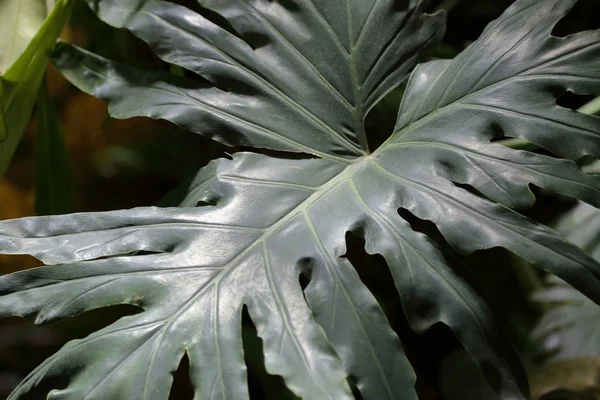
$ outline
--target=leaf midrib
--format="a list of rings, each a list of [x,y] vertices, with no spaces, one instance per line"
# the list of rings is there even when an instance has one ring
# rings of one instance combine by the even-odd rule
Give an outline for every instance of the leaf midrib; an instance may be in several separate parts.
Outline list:
[[[446,287],[457,297],[458,297],[472,316],[478,322],[479,330],[482,332],[486,332],[477,314],[471,305],[467,300],[461,290],[443,276],[441,272],[431,264],[425,255],[423,255],[421,251],[417,249],[407,240],[399,232],[380,212],[372,208],[363,198],[352,179],[350,179],[351,185],[355,194],[355,195],[364,208],[376,219],[387,227],[404,250],[406,245],[424,262],[428,265],[435,275],[441,278],[442,284]],[[406,267],[412,270],[410,267],[411,263],[406,260]]]
[[[533,3],[528,6],[511,15],[495,24],[492,29],[489,30],[486,35],[479,38],[476,45],[468,54],[465,60],[461,64],[458,70],[454,75],[453,79],[450,82],[444,89],[444,91],[440,97],[434,109],[438,109],[439,106],[448,92],[454,85],[460,74],[474,55],[475,55],[481,46],[486,43],[486,41],[491,35],[496,34],[500,30],[499,27],[511,21],[516,16],[537,5],[536,3]],[[507,53],[504,53],[501,57],[497,58],[493,65],[497,65]],[[490,68],[481,76],[487,76],[491,68]],[[478,83],[481,81],[482,77],[476,82]],[[530,34],[534,29],[527,33]],[[513,46],[510,50],[514,50]],[[472,88],[476,86],[475,84]]]
[[[350,306],[353,314],[360,328],[362,334],[376,363],[378,371],[384,383],[389,399],[393,399],[394,397],[388,378],[377,354],[367,333],[363,322],[359,315],[357,308],[352,298],[348,293],[346,286],[340,278],[338,270],[334,266],[330,255],[326,250],[321,239],[320,239],[314,226],[307,213],[303,211],[303,217],[311,233],[315,239],[316,244],[322,256],[325,258],[327,267],[334,278],[338,286],[342,288],[343,295],[347,302]]]
[[[143,10],[142,9],[141,12],[158,19],[169,25],[173,28],[191,37],[204,43],[212,49],[216,51],[231,63],[261,82],[274,93],[284,101],[288,103],[302,115],[321,127],[333,137],[344,147],[355,155],[360,155],[364,153],[357,146],[334,129],[327,123],[312,112],[276,87],[261,76],[236,60],[215,45],[174,23],[157,14]],[[311,63],[311,69],[315,70],[319,77],[326,85],[328,89],[338,97],[342,96],[337,91],[320,73]],[[282,36],[272,25],[269,25],[286,44],[290,48],[299,54],[302,59],[306,59]],[[341,97],[345,101],[341,103],[350,110],[354,107],[343,97]],[[311,149],[318,153],[318,149]]]
[[[469,105],[466,101],[497,87],[513,82],[517,82],[521,80],[533,80],[545,77],[558,77],[563,76],[578,77],[577,75],[562,73],[545,73],[531,74],[549,64],[560,61],[565,58],[571,56],[579,51],[586,50],[590,47],[600,45],[595,41],[594,43],[587,43],[583,46],[575,48],[568,52],[560,54],[554,58],[542,62],[516,74],[504,78],[487,86],[481,88],[473,92],[468,92],[447,104],[441,107],[437,107],[415,120],[409,121],[408,124],[393,133],[380,147],[384,147],[389,142],[398,139],[405,134],[420,127],[449,109],[456,106]],[[435,81],[430,83],[430,90],[422,94],[422,100],[420,105],[415,109],[413,113],[418,112],[421,106],[423,101],[427,99],[431,89],[435,87],[437,80],[441,78],[443,74],[451,64],[449,64],[444,71],[440,72]],[[403,104],[401,104],[400,111],[403,111]],[[489,106],[492,110],[498,107]],[[554,37],[549,36],[550,39]]]
[[[510,165],[513,168],[529,171],[533,173],[549,177],[554,179],[568,182],[571,184],[595,191],[599,190],[598,188],[586,183],[577,181],[573,181],[567,178],[552,174],[533,167],[542,167],[549,164],[528,164],[520,163],[509,160],[503,158],[495,157],[493,153],[487,154],[472,148],[464,147],[452,143],[419,141],[404,141],[387,145],[385,150],[398,147],[423,146],[427,146],[445,148],[451,149],[457,152],[465,151],[465,157],[476,157],[482,159],[487,159],[493,162]],[[483,172],[489,175],[488,171],[486,171],[481,167],[479,167]],[[505,188],[501,187],[506,193],[510,193]],[[493,147],[493,142],[488,144]],[[497,183],[493,178],[492,180],[497,184]],[[556,161],[556,159],[552,159],[551,160]]]
[[[347,17],[348,25],[348,32],[350,48],[350,56],[349,61],[351,85],[355,104],[355,111],[353,114],[357,138],[363,150],[366,154],[370,154],[364,122],[364,106],[360,87],[357,76],[356,55],[356,43],[354,39],[354,30],[352,14],[353,9],[349,3],[349,0],[346,0]]]
[[[287,224],[291,219],[304,212],[309,208],[317,201],[346,180],[346,176],[354,173],[354,170],[360,168],[362,161],[367,157],[362,157],[349,166],[342,170],[335,176],[320,187],[322,188],[314,193],[285,215],[278,221],[265,230],[258,238],[247,246],[231,260],[221,267],[221,271],[206,282],[183,303],[171,317],[165,319],[165,325],[161,328],[160,332],[164,332],[202,296],[208,290],[218,288],[222,280],[237,268],[237,262],[258,246],[263,246],[268,238],[277,232]]]
[[[319,189],[276,222],[268,228],[255,240],[247,246],[231,260],[221,267],[221,271],[205,283],[194,293],[185,302],[173,315],[165,320],[165,324],[161,330],[163,333],[171,325],[195,303],[197,299],[204,295],[207,290],[218,288],[222,280],[235,270],[239,261],[258,246],[262,246],[264,255],[266,240],[270,237],[275,234],[294,218],[299,215],[303,215],[306,219],[307,212],[316,202],[339,186],[341,184],[349,180],[352,175],[364,165],[372,156],[366,156],[357,159],[351,164],[343,169],[336,175],[323,184]],[[321,240],[315,236],[315,241]]]
[[[588,266],[570,258],[563,254],[557,252],[553,249],[545,244],[540,243],[525,235],[511,228],[511,221],[502,221],[496,220],[487,215],[475,207],[460,201],[447,194],[424,183],[401,176],[388,170],[378,163],[370,160],[371,164],[383,173],[393,178],[394,180],[404,182],[409,186],[420,188],[415,190],[421,190],[431,192],[435,197],[440,196],[446,198],[449,202],[454,203],[457,207],[468,210],[478,215],[483,219],[491,222],[491,225],[496,225],[520,237],[521,240],[531,244],[531,246],[541,248],[549,251],[567,262],[574,262],[580,265],[593,277],[594,273],[588,267]],[[494,202],[489,203],[520,215],[508,208]],[[433,222],[437,224],[434,220]]]

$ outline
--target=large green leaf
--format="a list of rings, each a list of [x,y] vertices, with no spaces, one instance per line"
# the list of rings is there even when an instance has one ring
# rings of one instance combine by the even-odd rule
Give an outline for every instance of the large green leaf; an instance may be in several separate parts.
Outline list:
[[[420,333],[440,321],[450,327],[503,399],[527,399],[528,390],[518,358],[483,299],[450,265],[447,252],[422,233],[415,232],[397,211],[401,206],[420,218],[433,221],[454,249],[464,253],[500,246],[564,278],[596,301],[600,301],[600,264],[550,230],[509,209],[533,204],[530,183],[600,205],[600,178],[583,174],[570,158],[600,155],[600,119],[556,106],[557,88],[582,93],[600,93],[600,31],[585,32],[563,38],[550,36],[551,29],[573,4],[572,0],[520,0],[486,28],[481,38],[452,61],[436,61],[419,66],[410,77],[393,136],[376,151],[369,153],[363,126],[365,114],[379,98],[401,82],[423,45],[440,35],[439,16],[423,15],[421,2],[412,2],[408,11],[393,0],[334,2],[326,0],[268,1],[199,1],[229,20],[227,30],[189,9],[159,1],[122,2],[89,0],[102,19],[118,27],[126,27],[148,43],[161,58],[201,75],[206,81],[135,69],[64,44],[57,49],[56,63],[75,85],[107,101],[115,117],[145,116],[163,118],[223,142],[310,153],[318,158],[296,160],[239,152],[230,160],[218,159],[200,171],[181,207],[140,209],[15,220],[0,222],[0,251],[10,254],[30,253],[51,266],[0,277],[0,315],[33,316],[37,323],[54,321],[89,310],[120,303],[136,304],[144,310],[63,348],[34,371],[12,394],[11,399],[25,396],[50,377],[71,375],[69,387],[51,392],[56,399],[165,399],[183,353],[190,357],[191,379],[198,399],[247,398],[246,368],[243,361],[240,317],[245,306],[263,342],[267,371],[281,375],[297,396],[313,399],[351,399],[346,377],[351,377],[366,399],[416,399],[413,372],[379,306],[346,258],[345,233],[351,231],[365,238],[367,252],[385,256],[412,327]],[[525,138],[559,156],[549,157],[490,143],[497,136]],[[304,291],[298,279],[301,273],[310,279]],[[481,195],[456,183],[471,185]]]
[[[4,173],[17,146],[28,121],[36,100],[38,91],[44,76],[49,54],[70,14],[73,0],[58,0],[50,12],[49,8],[54,1],[40,0],[0,0],[0,176]]]

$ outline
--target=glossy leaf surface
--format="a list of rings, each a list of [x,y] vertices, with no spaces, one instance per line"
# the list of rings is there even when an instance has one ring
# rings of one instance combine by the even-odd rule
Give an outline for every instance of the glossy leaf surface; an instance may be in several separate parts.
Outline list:
[[[439,321],[450,327],[503,399],[527,399],[528,390],[518,358],[484,301],[450,266],[446,252],[424,234],[416,232],[397,212],[401,206],[422,219],[433,221],[454,249],[463,253],[500,246],[564,278],[596,301],[600,301],[600,264],[549,229],[509,209],[533,204],[529,183],[600,206],[600,179],[583,173],[571,159],[587,154],[600,158],[600,119],[556,106],[557,87],[585,93],[600,93],[600,32],[593,31],[556,39],[549,32],[575,1],[555,0],[519,0],[485,30],[483,36],[452,61],[434,61],[417,67],[409,80],[394,134],[378,149],[370,154],[364,135],[364,115],[376,100],[400,83],[416,59],[416,51],[440,34],[440,17],[422,14],[422,3],[412,2],[408,11],[393,1],[378,0],[341,3],[325,1],[199,1],[230,21],[227,30],[188,8],[157,1],[130,3],[89,1],[102,19],[142,37],[161,58],[199,74],[205,81],[132,68],[62,43],[54,60],[68,78],[81,89],[108,101],[112,115],[121,118],[141,115],[166,119],[225,143],[309,153],[318,158],[289,159],[251,153],[236,153],[231,160],[218,159],[200,171],[180,208],[150,208],[5,221],[0,224],[0,251],[11,254],[30,253],[51,266],[0,277],[0,315],[33,316],[38,323],[58,320],[88,310],[120,303],[138,304],[143,310],[83,339],[71,342],[37,369],[16,389],[11,398],[22,398],[46,378],[70,373],[71,384],[52,393],[56,399],[166,399],[175,369],[185,351],[189,358],[196,399],[249,398],[241,339],[241,314],[245,305],[264,343],[266,370],[282,376],[289,388],[304,399],[351,399],[347,376],[352,378],[365,399],[415,399],[414,373],[378,304],[345,257],[345,235],[349,230],[365,238],[367,252],[382,254],[389,265],[411,326],[420,333]],[[563,158],[512,150],[490,141],[499,136],[525,138]],[[301,273],[310,278],[304,291],[299,281]],[[456,183],[472,185],[482,197]]]

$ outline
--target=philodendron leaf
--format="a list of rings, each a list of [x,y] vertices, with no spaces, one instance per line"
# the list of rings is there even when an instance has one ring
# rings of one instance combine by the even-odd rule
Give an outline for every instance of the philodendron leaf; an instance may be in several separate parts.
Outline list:
[[[44,76],[49,54],[70,14],[74,0],[58,0],[50,12],[53,1],[43,0],[0,0],[0,176],[4,173],[20,140],[29,118],[37,97],[37,93]]]
[[[179,77],[149,73],[128,77],[128,70],[118,69],[115,85],[126,79],[144,81],[143,86],[132,85],[110,106],[112,115],[120,118],[142,115],[171,120],[193,131],[209,135],[226,144],[238,144],[319,155],[336,155],[341,159],[349,160],[364,155],[367,145],[364,129],[364,117],[377,101],[406,78],[423,46],[443,33],[443,17],[424,15],[422,2],[407,9],[392,0],[377,0],[341,2],[304,0],[283,2],[224,0],[199,2],[226,17],[238,34],[233,34],[189,9],[165,2],[140,0],[125,3],[117,0],[87,1],[106,22],[118,27],[126,27],[149,44],[162,59],[197,73],[209,81],[204,83],[183,80]],[[108,77],[101,74],[94,79],[85,79],[79,75],[87,65],[78,65],[66,75],[87,91],[92,92],[101,87],[100,81]]]
[[[296,160],[244,152],[214,161],[200,171],[181,206],[22,219],[0,222],[0,252],[11,254],[32,254],[51,266],[0,277],[0,315],[31,316],[38,323],[58,320],[92,309],[122,303],[138,305],[144,312],[126,317],[88,337],[71,342],[37,368],[11,395],[12,400],[35,392],[43,380],[69,374],[69,386],[52,391],[51,399],[166,399],[178,363],[187,352],[196,399],[245,399],[249,397],[241,340],[241,314],[245,306],[264,344],[266,371],[282,376],[293,393],[307,399],[351,399],[347,378],[351,377],[365,399],[416,399],[413,371],[377,302],[344,256],[348,230],[365,238],[367,252],[385,256],[412,327],[420,333],[440,321],[450,327],[503,399],[526,399],[529,393],[518,358],[485,302],[449,265],[446,252],[424,234],[417,232],[396,212],[401,206],[420,218],[433,221],[452,247],[462,253],[501,246],[565,279],[596,301],[600,301],[600,265],[574,245],[559,238],[555,232],[509,209],[533,204],[530,184],[600,205],[600,178],[584,174],[572,160],[585,155],[600,157],[600,119],[561,108],[555,102],[560,90],[600,94],[600,31],[590,31],[558,39],[550,34],[575,0],[519,0],[487,27],[482,36],[452,61],[434,61],[420,66],[411,74],[393,135],[373,153],[369,152],[363,126],[365,115],[375,102],[404,79],[422,47],[441,34],[440,16],[423,14],[423,3],[411,1],[408,9],[391,0],[335,2],[328,0],[241,0],[199,1],[229,22],[224,28],[190,9],[160,1],[89,0],[92,7],[105,22],[132,30],[166,61],[199,74],[204,81],[135,69],[62,43],[54,59],[65,75],[81,89],[107,100],[113,117],[144,116],[163,118],[222,142],[314,154],[317,158]],[[556,154],[554,158],[490,143],[497,136],[524,138]],[[300,273],[310,280],[304,290],[299,283]]]

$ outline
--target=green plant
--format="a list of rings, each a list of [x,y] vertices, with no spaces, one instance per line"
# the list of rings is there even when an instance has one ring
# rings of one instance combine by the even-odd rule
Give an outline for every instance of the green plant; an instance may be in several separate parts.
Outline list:
[[[543,343],[542,349],[550,353],[553,360],[589,357],[600,357],[600,308],[578,291],[563,281],[554,277],[550,277],[551,286],[537,291],[534,295],[534,299],[540,303],[551,307],[540,320],[533,333],[534,337]],[[597,260],[600,260],[600,210],[581,202],[561,218],[556,225],[556,229],[568,240],[582,248]],[[587,167],[587,172],[600,174],[600,163],[597,162]]]
[[[572,160],[600,156],[600,119],[557,106],[556,98],[567,91],[600,94],[600,31],[586,31],[559,39],[550,33],[576,0],[519,0],[487,28],[481,37],[453,60],[438,60],[414,67],[423,48],[443,35],[443,14],[425,15],[423,2],[383,0],[336,2],[328,0],[200,0],[196,10],[161,1],[88,0],[89,4],[106,23],[128,29],[150,45],[159,57],[188,71],[183,75],[135,69],[63,43],[55,50],[55,62],[69,80],[83,90],[106,100],[114,117],[146,116],[165,119],[226,144],[271,149],[295,154],[241,152],[212,162],[199,172],[180,208],[149,208],[13,220],[0,222],[0,251],[7,254],[32,254],[50,266],[0,277],[0,315],[32,316],[37,324],[60,320],[88,310],[124,303],[140,306],[145,311],[124,318],[84,339],[71,342],[41,365],[10,395],[13,400],[34,393],[46,379],[69,375],[69,386],[54,390],[49,398],[90,399],[167,399],[173,372],[186,352],[190,361],[190,376],[197,398],[248,398],[248,391],[241,339],[241,315],[245,306],[263,341],[266,369],[283,377],[289,389],[305,399],[351,399],[351,380],[366,399],[415,399],[415,375],[379,305],[345,257],[348,230],[366,239],[366,252],[382,254],[388,264],[412,329],[421,333],[440,321],[452,329],[502,399],[528,398],[527,383],[517,355],[483,299],[450,265],[451,250],[412,228],[397,212],[401,207],[421,219],[433,221],[453,249],[463,254],[500,246],[565,279],[595,301],[600,301],[600,265],[574,245],[559,238],[553,231],[511,210],[529,207],[536,201],[528,185],[532,184],[600,206],[600,179],[583,173]],[[371,107],[403,81],[412,69],[393,134],[371,154],[363,122]],[[525,139],[557,156],[553,157],[512,149],[491,141],[506,137]],[[309,281],[304,288],[300,283],[301,274]]]
[[[552,285],[535,293],[534,300],[552,307],[542,318],[537,325],[533,333],[534,339],[542,344],[541,349],[549,353],[551,360],[571,359],[600,356],[600,311],[597,305],[562,280],[552,277],[548,282]]]
[[[4,173],[21,138],[37,98],[38,92],[43,80],[49,55],[64,25],[68,21],[74,1],[69,0],[1,0],[0,5],[0,176]]]

